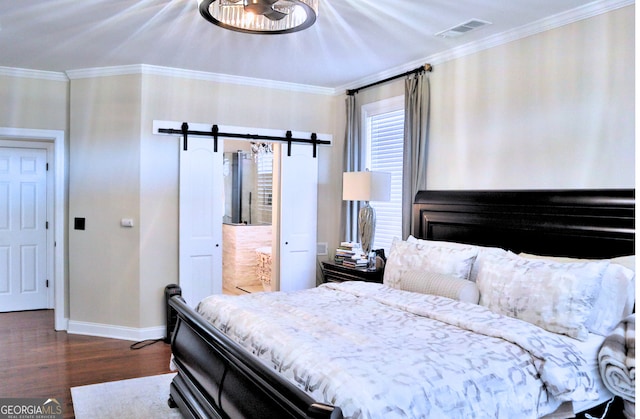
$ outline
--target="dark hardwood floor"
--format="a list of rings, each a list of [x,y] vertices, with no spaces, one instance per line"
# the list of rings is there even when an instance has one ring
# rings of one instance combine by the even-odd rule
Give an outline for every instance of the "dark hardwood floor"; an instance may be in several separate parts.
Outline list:
[[[70,387],[162,374],[170,372],[170,345],[160,342],[138,350],[131,350],[130,345],[134,342],[111,339],[68,334],[54,331],[54,316],[52,310],[41,310],[10,313],[0,313],[0,398],[12,397],[29,398],[57,398],[63,406],[64,418],[74,418]]]

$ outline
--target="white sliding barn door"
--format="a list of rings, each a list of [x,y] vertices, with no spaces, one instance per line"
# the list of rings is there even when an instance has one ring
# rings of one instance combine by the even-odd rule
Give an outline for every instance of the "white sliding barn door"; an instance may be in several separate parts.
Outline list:
[[[280,159],[280,186],[279,253],[280,257],[279,282],[279,291],[290,291],[316,287],[317,194],[318,170],[318,159],[312,156],[313,147],[309,145],[291,144],[291,156],[287,156],[287,147],[284,143],[281,148]]]
[[[190,306],[194,307],[206,296],[222,293],[222,241],[223,189],[222,165],[223,159],[223,142],[218,139],[218,152],[214,152],[213,138],[188,137],[188,150],[185,151],[181,139],[180,155],[179,202],[179,282],[182,289],[182,296]]]

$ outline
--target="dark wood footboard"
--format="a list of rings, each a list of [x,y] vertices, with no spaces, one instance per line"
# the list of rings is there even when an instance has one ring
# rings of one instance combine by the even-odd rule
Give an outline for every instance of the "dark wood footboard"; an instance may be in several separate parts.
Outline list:
[[[339,407],[316,402],[307,394],[266,366],[205,320],[185,303],[181,296],[177,295],[169,299],[169,305],[177,312],[177,321],[171,341],[173,357],[178,373],[171,384],[169,404],[177,405],[185,417],[206,418],[342,418],[342,413]]]

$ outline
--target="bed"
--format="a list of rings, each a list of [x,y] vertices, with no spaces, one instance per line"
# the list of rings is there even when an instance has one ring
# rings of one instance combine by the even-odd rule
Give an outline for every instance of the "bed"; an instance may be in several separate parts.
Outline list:
[[[444,411],[459,417],[512,417],[512,408],[520,409],[518,417],[569,417],[613,397],[601,385],[595,361],[603,336],[585,330],[585,310],[598,304],[596,290],[612,265],[608,259],[635,254],[635,190],[544,190],[536,191],[420,191],[414,201],[412,238],[394,243],[385,272],[385,284],[356,283],[326,284],[308,291],[242,297],[239,305],[226,305],[226,299],[239,297],[212,296],[194,311],[177,295],[168,302],[178,316],[171,340],[173,363],[178,373],[170,387],[170,405],[177,406],[185,417],[312,417],[322,418],[394,416],[399,417],[440,417]],[[532,314],[512,301],[504,301],[496,290],[527,289],[527,280],[538,287],[528,272],[541,265],[546,271],[584,269],[584,282],[571,285],[589,289],[589,300],[569,328],[542,318],[543,328],[517,317]],[[422,355],[422,361],[415,359],[411,348],[442,343],[449,338],[460,343]],[[429,288],[444,281],[461,299],[424,290],[424,272],[429,270]],[[597,262],[534,259],[542,256],[605,260]],[[442,264],[426,268],[415,260],[435,262],[440,255]],[[290,343],[275,349],[265,346],[268,340]],[[484,305],[473,304],[465,298],[485,298]],[[627,298],[621,307],[633,310],[633,298]],[[515,272],[519,281],[504,281],[505,275]],[[596,319],[590,326],[605,328],[604,320]],[[316,330],[298,329],[303,324],[317,324]],[[293,308],[290,298],[302,300],[301,308]],[[497,313],[515,307],[517,312],[505,316]],[[450,352],[459,352],[459,361],[450,361]],[[416,258],[415,248],[431,256]],[[477,342],[465,340],[470,336],[483,335]],[[270,305],[277,308],[279,315],[274,317]],[[409,325],[408,329],[398,329],[400,322]],[[360,335],[347,327],[361,328]],[[381,378],[390,371],[393,379]],[[457,374],[465,379],[452,379]]]

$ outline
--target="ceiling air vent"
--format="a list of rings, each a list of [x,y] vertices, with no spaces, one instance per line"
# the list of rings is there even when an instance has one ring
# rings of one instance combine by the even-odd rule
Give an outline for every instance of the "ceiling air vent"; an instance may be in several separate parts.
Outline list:
[[[451,38],[460,36],[468,32],[486,25],[490,25],[492,23],[490,22],[477,19],[472,19],[445,30],[437,33],[436,32],[435,36],[446,38]]]

